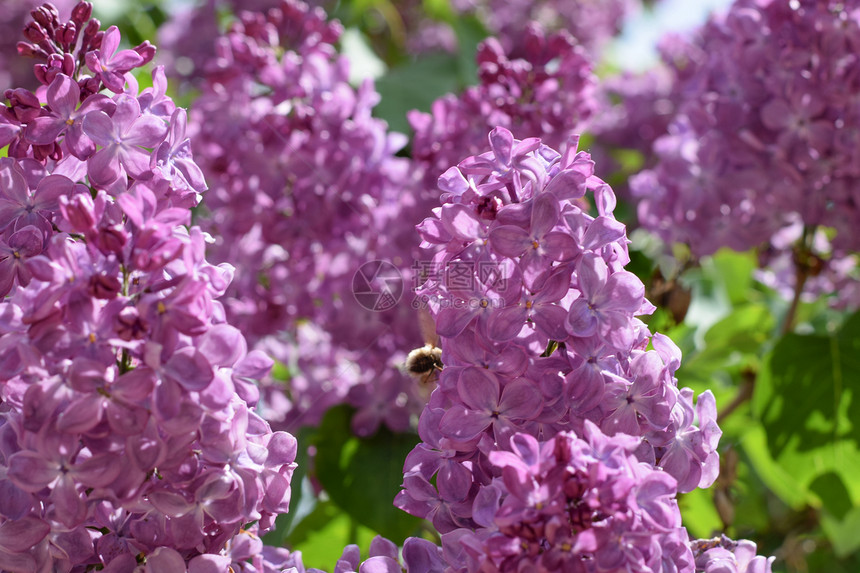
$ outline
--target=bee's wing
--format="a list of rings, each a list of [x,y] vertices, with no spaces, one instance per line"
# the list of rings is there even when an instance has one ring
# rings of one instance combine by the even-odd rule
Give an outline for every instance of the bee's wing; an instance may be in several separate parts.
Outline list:
[[[418,308],[418,319],[419,327],[422,338],[425,343],[435,347],[439,344],[439,338],[436,332],[436,326],[434,321],[428,310],[425,308]]]

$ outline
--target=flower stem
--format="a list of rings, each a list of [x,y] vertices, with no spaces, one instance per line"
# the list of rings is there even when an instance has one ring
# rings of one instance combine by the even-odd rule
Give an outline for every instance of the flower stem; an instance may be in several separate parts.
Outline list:
[[[785,316],[781,331],[782,336],[792,331],[796,315],[802,294],[807,281],[811,274],[814,256],[812,252],[812,243],[815,232],[815,226],[804,226],[803,234],[795,249],[794,255],[795,273],[795,284],[793,296],[788,310]]]
[[[124,348],[121,353],[119,368],[120,375],[131,370],[131,357],[127,348]],[[122,295],[127,298],[129,295],[129,273],[127,268],[124,264],[121,265],[122,277]]]

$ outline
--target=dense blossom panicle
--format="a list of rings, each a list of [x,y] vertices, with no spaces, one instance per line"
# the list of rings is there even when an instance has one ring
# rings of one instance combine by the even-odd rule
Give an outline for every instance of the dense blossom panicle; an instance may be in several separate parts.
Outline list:
[[[594,2],[586,0],[570,1],[549,0],[539,1],[517,0],[465,0],[456,4],[473,7],[487,26],[491,33],[499,37],[503,44],[508,49],[519,44],[528,22],[536,22],[550,31],[566,30],[592,54],[597,54],[613,36],[619,33],[626,16],[642,6],[635,0],[611,0],[603,2]]]
[[[756,2],[744,0],[735,2],[725,15],[714,17],[687,44],[676,40],[664,50],[676,76],[671,98],[678,102],[678,110],[667,135],[654,142],[657,165],[637,176],[630,185],[639,202],[639,221],[668,241],[688,244],[695,255],[711,254],[722,246],[742,251],[758,247],[772,283],[794,290],[802,274],[807,294],[836,291],[839,304],[856,307],[857,253],[860,248],[856,138],[858,100],[857,77],[853,72],[860,29],[856,10],[848,10],[839,2]]]
[[[572,36],[563,31],[547,34],[535,23],[523,31],[520,44],[506,50],[496,38],[489,38],[478,47],[477,59],[480,85],[467,88],[460,96],[448,95],[434,102],[430,113],[412,111],[408,116],[414,135],[412,146],[413,159],[420,164],[427,164],[427,185],[431,185],[439,175],[466,155],[477,155],[484,148],[487,132],[495,126],[505,127],[521,138],[540,137],[548,145],[559,149],[573,133],[577,133],[596,109],[593,93],[596,81],[592,73],[591,61]]]
[[[626,17],[642,7],[640,0],[608,0],[601,2],[586,0],[456,0],[449,3],[453,18],[475,17],[489,34],[497,38],[506,51],[521,47],[529,24],[535,23],[552,32],[566,30],[592,55],[597,56],[611,38],[619,33]],[[396,3],[397,15],[405,32],[391,30],[395,36],[404,35],[405,49],[414,53],[437,51],[457,52],[458,46],[458,36],[449,19],[435,19],[427,15],[426,4],[413,0],[404,0]],[[329,0],[321,0],[320,4],[327,7],[337,4]]]
[[[264,392],[266,415],[286,427],[317,423],[326,409],[345,400],[359,409],[353,426],[360,435],[373,434],[381,424],[402,432],[421,406],[414,383],[397,368],[406,348],[420,346],[421,339],[408,300],[380,312],[363,308],[353,296],[356,273],[375,260],[393,261],[401,273],[400,287],[408,288],[417,214],[412,221],[399,207],[411,200],[405,189],[412,185],[406,160],[394,156],[406,143],[405,135],[389,132],[384,122],[371,116],[379,97],[369,80],[354,89],[349,83],[349,62],[333,46],[340,33],[340,24],[325,21],[325,14],[300,2],[285,1],[265,12],[241,12],[227,31],[215,39],[216,54],[201,64],[207,74],[188,120],[195,156],[210,186],[203,203],[208,216],[200,223],[215,237],[209,251],[214,261],[235,264],[237,274],[224,299],[228,318],[244,332],[252,344],[265,349],[290,369],[289,387],[275,380]]]
[[[658,66],[639,74],[626,71],[614,76],[602,79],[597,88],[598,109],[589,125],[589,132],[595,136],[595,144],[592,148],[592,153],[599,157],[601,165],[608,164],[608,172],[614,167],[613,150],[622,149],[632,149],[642,153],[645,166],[651,166],[654,162],[653,142],[659,137],[666,134],[669,124],[674,116],[680,94],[673,93],[674,75],[668,66]],[[616,191],[627,194],[627,185],[624,181],[622,189]]]
[[[33,93],[21,88],[9,91],[3,113],[17,122],[6,158],[0,159],[0,295],[0,401],[0,562],[10,571],[103,569],[107,571],[203,571],[229,564],[224,545],[249,522],[262,532],[272,528],[274,516],[287,511],[297,443],[291,435],[273,430],[253,409],[260,395],[254,381],[267,373],[272,361],[259,351],[250,350],[240,330],[227,322],[220,299],[233,277],[233,267],[208,263],[204,250],[209,237],[197,227],[189,227],[191,211],[206,187],[184,137],[185,115],[165,94],[163,69],[153,71],[153,87],[140,91],[130,71],[152,59],[155,49],[147,43],[122,51],[116,27],[101,32],[88,3],[80,2],[66,24],[47,6],[36,11],[23,51],[43,60],[34,69],[44,88]]]
[[[562,154],[534,139],[519,140],[500,126],[489,134],[490,151],[465,159],[441,176],[442,204],[419,228],[425,247],[433,249],[433,263],[419,292],[436,320],[445,365],[418,426],[422,442],[405,460],[403,488],[394,503],[408,512],[429,519],[443,535],[443,548],[455,571],[519,571],[523,563],[540,563],[541,570],[604,571],[645,567],[660,571],[660,562],[673,562],[676,571],[693,571],[693,562],[674,495],[712,484],[718,470],[716,408],[710,391],[699,396],[695,407],[690,389],[678,389],[674,374],[680,363],[680,351],[667,337],[651,333],[636,316],[652,312],[641,281],[623,268],[629,261],[625,228],[614,218],[615,198],[610,186],[594,175],[594,164],[573,140]]]
[[[447,573],[451,571],[442,555],[442,548],[425,539],[411,537],[406,539],[400,548],[390,540],[377,536],[370,543],[367,559],[362,560],[360,546],[353,544],[347,545],[331,570],[335,573],[403,573]],[[230,556],[233,560],[230,566],[237,573],[325,573],[322,569],[304,567],[301,552],[267,546],[252,532],[244,531],[230,541]],[[193,569],[189,569],[189,573],[195,573]]]
[[[443,546],[451,544],[464,547],[468,571],[516,572],[526,569],[548,573],[558,571],[604,571],[633,570],[644,565],[661,572],[663,560],[675,564],[677,571],[692,571],[693,558],[675,498],[676,484],[671,476],[637,460],[634,454],[638,441],[622,434],[609,438],[590,422],[586,422],[583,439],[570,432],[562,432],[543,444],[529,434],[516,434],[511,442],[511,451],[490,452],[490,463],[502,472],[476,499],[474,507],[484,529],[476,531],[457,530],[443,536]]]
[[[756,544],[747,540],[734,541],[724,536],[717,538],[704,540],[696,540],[691,543],[697,572],[712,573],[771,573],[771,565],[775,558],[756,555]]]
[[[40,84],[33,75],[33,60],[16,57],[18,52],[17,45],[22,39],[22,30],[27,26],[24,39],[35,40],[43,35],[44,22],[59,23],[59,13],[67,13],[76,2],[71,0],[57,0],[53,2],[54,10],[41,7],[37,0],[9,0],[3,3],[3,9],[0,15],[0,94],[14,87],[24,87],[28,89],[34,89]],[[41,10],[42,22],[31,22],[31,12],[37,9]],[[57,13],[57,20],[53,17]]]
[[[300,53],[319,44],[334,44],[342,33],[342,27],[338,21],[328,21],[326,13],[320,7],[310,7],[300,2],[285,2],[281,0],[217,0],[196,3],[180,9],[159,29],[160,43],[166,50],[165,66],[169,74],[188,80],[200,81],[213,69],[213,52],[222,48],[212,43],[221,35],[218,16],[225,11],[232,13],[244,13],[245,20],[243,24],[251,36],[258,35],[262,39],[268,34],[274,34],[266,40]],[[251,43],[243,49],[246,59],[267,58],[273,63],[273,54],[260,50]]]

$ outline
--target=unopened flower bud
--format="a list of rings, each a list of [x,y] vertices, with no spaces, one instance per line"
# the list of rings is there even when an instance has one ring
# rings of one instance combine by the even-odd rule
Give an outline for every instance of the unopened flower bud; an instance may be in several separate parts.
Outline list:
[[[81,29],[82,24],[88,21],[92,15],[92,3],[83,1],[75,5],[71,13],[71,20]]]
[[[148,324],[140,316],[137,307],[126,307],[121,310],[116,317],[116,322],[115,331],[120,338],[127,341],[142,339],[148,330]]]
[[[34,73],[39,81],[45,85],[50,85],[54,80],[59,72],[71,77],[74,72],[74,60],[71,54],[67,53],[63,55],[57,54],[52,54],[49,56],[46,64],[39,64],[34,67]]]
[[[38,44],[48,39],[46,30],[36,22],[30,22],[24,29],[24,35],[27,39],[35,44]]]
[[[90,50],[100,49],[104,35],[104,31],[99,30],[98,32],[93,35],[90,45]],[[89,22],[98,22],[94,19]]]
[[[75,69],[75,64],[73,56],[69,53],[63,54],[63,59],[62,64],[60,68],[63,73],[68,76],[73,76]]]
[[[95,38],[99,35],[100,23],[97,19],[92,19],[87,22],[81,44],[80,50],[83,54],[99,47],[101,41],[99,36],[98,42]]]
[[[51,82],[51,80],[47,79],[47,73],[48,69],[46,65],[42,64],[36,64],[33,71],[36,78],[42,85],[49,85]]]
[[[145,65],[150,62],[153,58],[156,52],[156,48],[149,41],[145,41],[134,48],[134,51],[138,53],[143,59],[143,62],[139,65],[141,66]]]
[[[32,58],[37,57],[44,57],[43,54],[46,55],[44,50],[26,42],[18,42],[17,47],[17,51],[19,56]]]
[[[60,211],[63,216],[71,225],[74,231],[86,234],[94,230],[94,226],[96,221],[94,210],[94,203],[92,198],[86,193],[79,193],[70,198],[66,196],[60,196],[59,201]]]
[[[51,3],[46,3],[41,6],[31,11],[31,15],[36,22],[48,30],[54,30],[59,24],[59,14],[56,8]]]
[[[34,158],[41,162],[46,159],[59,160],[64,156],[61,148],[58,143],[54,142],[44,145],[33,145],[32,147]]]
[[[13,90],[7,90],[5,95],[16,118],[22,123],[28,123],[41,114],[41,107],[37,96],[28,90],[21,88],[17,88]]]
[[[128,234],[122,225],[117,224],[109,227],[100,228],[96,237],[96,244],[100,251],[105,254],[113,253],[116,254],[121,254],[124,247],[128,240]]]
[[[120,291],[121,287],[121,283],[117,277],[113,275],[108,275],[104,273],[91,275],[88,287],[88,293],[95,298],[100,299],[107,300],[115,298]]]
[[[7,89],[5,95],[11,107],[38,107],[40,106],[38,98],[35,94],[23,88]]]
[[[77,35],[77,28],[74,23],[70,22],[60,26],[56,34],[56,39],[58,43],[65,47],[69,47],[75,42]]]
[[[98,93],[100,86],[100,81],[96,78],[89,76],[85,76],[78,80],[78,84],[81,91],[81,101],[94,94]]]

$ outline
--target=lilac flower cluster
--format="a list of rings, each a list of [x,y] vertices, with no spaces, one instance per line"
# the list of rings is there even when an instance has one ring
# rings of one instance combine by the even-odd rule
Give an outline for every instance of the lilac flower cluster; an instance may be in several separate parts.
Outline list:
[[[407,538],[401,549],[394,543],[378,535],[370,544],[368,559],[362,560],[359,546],[352,544],[346,546],[342,554],[333,567],[333,573],[401,573],[404,569],[409,573],[445,573],[448,569],[440,547],[427,540],[419,538]],[[229,545],[229,553],[233,560],[232,566],[235,573],[326,573],[316,568],[305,568],[300,550],[292,552],[284,548],[278,548],[264,545],[260,538],[244,531],[232,539]]]
[[[421,345],[412,309],[404,303],[386,312],[367,311],[352,296],[353,279],[363,263],[377,259],[399,261],[407,285],[412,246],[418,242],[408,233],[420,219],[408,220],[397,206],[411,199],[402,190],[409,185],[408,162],[394,155],[407,142],[403,135],[388,132],[386,124],[370,114],[379,97],[369,80],[356,89],[348,84],[349,64],[334,48],[341,25],[325,21],[325,14],[299,2],[285,2],[264,13],[242,12],[226,33],[217,39],[216,57],[205,64],[206,80],[190,116],[195,153],[211,187],[203,203],[210,215],[201,223],[216,239],[209,249],[214,260],[236,264],[236,279],[227,291],[226,308],[230,321],[240,327],[252,343],[265,348],[279,361],[293,366],[286,396],[281,382],[275,382],[266,392],[269,411],[287,425],[316,423],[324,411],[339,401],[347,400],[359,409],[354,428],[362,435],[374,433],[382,422],[397,431],[405,430],[420,407],[412,381],[394,366],[404,345]]]
[[[655,140],[666,133],[675,112],[677,94],[673,93],[673,75],[667,67],[659,66],[637,75],[628,71],[602,80],[598,88],[598,96],[601,101],[596,116],[589,126],[589,131],[595,135],[599,144],[611,148],[636,149],[647,156],[652,153],[652,146]]]
[[[641,8],[639,0],[608,0],[601,2],[586,0],[452,0],[449,7],[456,17],[472,16],[477,18],[490,34],[498,39],[506,52],[522,48],[527,28],[533,23],[553,32],[565,30],[593,56],[597,56],[610,39],[618,34],[626,16]],[[458,51],[457,35],[449,22],[428,17],[425,4],[414,0],[404,0],[393,4],[397,11],[397,29],[390,30],[390,34],[405,42],[406,49],[414,54],[439,50],[451,52]],[[319,1],[325,7],[335,6],[335,2]]]
[[[756,546],[753,542],[746,540],[734,541],[723,535],[722,537],[708,540],[697,540],[692,545],[696,566],[696,571],[702,571],[706,573],[769,573],[775,557],[765,557],[756,555]]]
[[[286,45],[297,46],[304,43],[333,43],[340,35],[339,24],[326,22],[326,14],[321,8],[311,8],[299,3],[284,3],[279,0],[206,0],[177,9],[159,30],[159,43],[167,50],[163,59],[168,75],[196,81],[203,79],[212,62],[216,42],[222,31],[219,20],[226,13],[232,14],[241,11],[265,14],[271,9],[275,10],[270,16],[279,22],[282,29],[280,33],[286,33],[289,38],[282,38]]]
[[[712,484],[718,472],[716,409],[711,392],[701,393],[694,407],[692,390],[678,388],[673,374],[680,364],[680,351],[667,337],[652,333],[634,316],[651,312],[641,281],[623,268],[629,262],[625,227],[614,218],[615,197],[609,186],[596,177],[588,153],[576,151],[575,139],[562,155],[535,138],[517,141],[507,129],[495,128],[489,135],[491,151],[466,159],[441,176],[442,206],[418,228],[426,247],[435,248],[434,265],[421,291],[431,304],[442,346],[444,367],[418,425],[422,442],[406,458],[403,487],[394,504],[410,513],[429,519],[442,534],[446,558],[456,571],[517,571],[520,562],[541,563],[542,570],[607,571],[640,567],[652,570],[693,571],[693,560],[674,500],[675,494]],[[455,269],[470,268],[472,281],[466,287],[453,279]],[[597,214],[590,213],[586,192],[592,192]]]
[[[484,148],[487,132],[497,125],[510,130],[518,137],[541,137],[548,145],[560,148],[572,134],[578,132],[596,109],[596,102],[593,95],[596,83],[590,60],[569,34],[564,31],[546,35],[538,24],[531,24],[522,32],[519,46],[506,51],[497,39],[489,38],[479,46],[476,58],[479,68],[480,85],[468,88],[460,96],[448,95],[434,102],[430,114],[412,110],[407,116],[415,133],[412,144],[413,161],[425,165],[428,187],[449,167],[465,155],[476,155]]]
[[[33,89],[39,84],[32,75],[32,62],[22,58],[14,57],[17,53],[16,46],[21,37],[21,33],[30,18],[32,10],[38,7],[39,3],[34,0],[7,0],[3,5],[3,9],[0,13],[0,93],[17,86]],[[60,10],[67,11],[76,3],[69,0],[56,0],[53,4]],[[30,34],[29,30],[24,34]]]
[[[77,570],[133,571],[143,562],[147,571],[224,571],[230,562],[224,544],[249,524],[261,532],[270,528],[276,515],[287,511],[297,443],[291,435],[273,430],[252,410],[259,393],[254,382],[269,370],[272,360],[248,347],[239,329],[226,322],[220,301],[234,274],[230,265],[211,265],[205,258],[206,233],[189,225],[191,210],[206,187],[185,135],[186,115],[166,96],[163,69],[153,71],[153,87],[139,91],[131,71],[151,61],[156,49],[147,42],[133,49],[120,49],[120,34],[114,26],[102,32],[88,2],[79,2],[65,22],[50,4],[36,10],[20,52],[36,57],[35,76],[42,85],[35,93],[20,88],[5,92],[9,104],[0,108],[0,146],[7,146],[8,157],[0,160],[0,296],[0,468],[0,561],[8,571]]]
[[[588,1],[552,0],[535,1],[523,0],[465,0],[455,3],[463,5],[461,9],[473,8],[493,35],[498,37],[507,50],[520,44],[528,23],[534,22],[551,31],[566,30],[592,54],[597,54],[611,38],[619,33],[626,16],[635,10],[641,8],[641,3],[634,0],[611,0],[599,2]]]
[[[499,524],[495,532],[459,530],[442,536],[442,548],[423,538],[408,537],[401,548],[379,535],[370,543],[368,559],[362,560],[359,546],[348,544],[332,570],[336,573],[460,573],[508,571],[563,572],[622,572],[631,554],[643,547],[650,556],[643,571],[666,573],[770,573],[774,557],[756,556],[756,545],[748,540],[734,541],[726,537],[688,541],[674,498],[673,478],[637,461],[630,451],[636,443],[628,436],[607,437],[591,426],[587,441],[576,437],[573,433],[561,433],[540,447],[532,436],[518,434],[513,452],[496,452],[496,463],[504,470],[500,483],[511,483],[512,494],[494,515],[491,508],[498,500],[489,495],[483,508],[484,517]],[[323,573],[321,569],[304,567],[301,552],[265,546],[258,537],[245,533],[233,538],[234,571],[245,573]],[[569,522],[578,528],[572,536]],[[647,531],[647,527],[657,525],[656,531]],[[592,529],[581,529],[586,522]]]
[[[860,248],[857,155],[858,113],[860,102],[856,67],[860,25],[856,11],[846,9],[844,3],[807,0],[792,2],[738,0],[725,15],[712,18],[682,50],[676,45],[672,51],[676,74],[674,91],[680,105],[668,134],[654,143],[659,163],[630,182],[639,202],[639,221],[667,241],[688,244],[695,255],[707,255],[724,246],[738,250],[760,247],[763,264],[790,269],[785,278],[789,290],[805,286],[808,293],[840,291],[842,305],[860,305],[856,289],[841,288],[856,283],[856,253]],[[826,236],[817,232],[829,228]]]
[[[524,567],[542,573],[561,571],[613,571],[634,569],[692,571],[693,557],[675,498],[676,482],[670,475],[638,460],[634,454],[640,442],[636,438],[622,434],[607,438],[591,421],[586,421],[582,440],[571,432],[560,433],[542,444],[529,434],[516,434],[511,441],[511,451],[494,451],[489,454],[490,463],[501,472],[474,503],[473,516],[483,528],[474,533],[461,528],[443,537],[443,545],[459,545],[470,571],[521,571]]]

